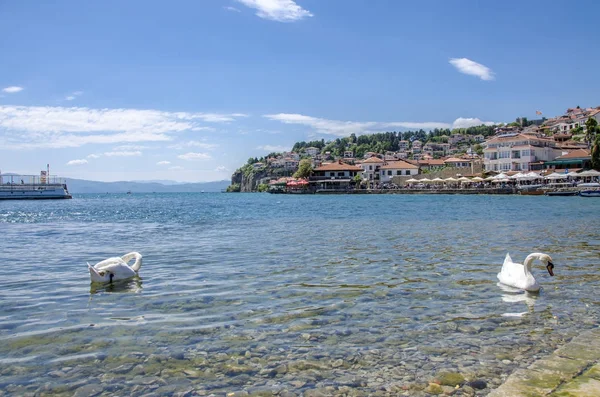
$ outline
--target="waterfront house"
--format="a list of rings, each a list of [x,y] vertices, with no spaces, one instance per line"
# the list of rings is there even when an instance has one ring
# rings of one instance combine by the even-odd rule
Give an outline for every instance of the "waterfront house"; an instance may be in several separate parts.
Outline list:
[[[495,136],[485,142],[484,157],[484,165],[486,171],[506,172],[507,171],[531,171],[530,163],[551,161],[562,154],[554,139],[539,135],[534,135],[518,133],[509,133]]]
[[[344,150],[344,155],[342,156],[346,159],[349,159],[354,158],[354,152],[350,150],[346,150],[345,152]]]
[[[313,170],[313,174],[309,179],[310,185],[314,187],[315,190],[344,190],[349,189],[354,182],[354,177],[364,170],[361,167],[345,163],[340,160],[338,161],[321,165]]]
[[[400,140],[398,143],[399,152],[400,151],[408,151],[409,147],[410,146],[409,141],[405,140]]]
[[[377,180],[379,179],[379,175],[380,167],[384,165],[385,161],[377,157],[373,156],[365,160],[361,163],[362,171],[362,175],[363,179],[370,181]]]
[[[586,149],[575,149],[555,158],[554,160],[545,162],[542,166],[546,169],[557,169],[573,171],[581,169],[591,168],[591,155],[590,150]]]
[[[393,176],[406,176],[417,175],[419,170],[418,166],[412,164],[401,160],[396,161],[390,161],[385,163],[384,165],[380,166],[380,183],[388,183],[392,181]]]
[[[444,159],[444,164],[449,167],[462,168],[470,167],[471,165],[471,160],[467,159],[451,157],[445,160]]]

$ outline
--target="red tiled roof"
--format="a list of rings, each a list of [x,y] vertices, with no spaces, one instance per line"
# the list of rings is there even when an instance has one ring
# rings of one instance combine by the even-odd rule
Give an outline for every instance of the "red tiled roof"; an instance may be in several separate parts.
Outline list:
[[[353,165],[347,164],[341,161],[336,162],[327,164],[324,164],[319,167],[315,168],[314,171],[362,171],[364,170],[360,167]]]
[[[363,163],[383,163],[385,162],[381,159],[377,157],[371,157],[363,161]]]
[[[418,167],[405,161],[399,160],[397,161],[391,161],[379,168],[383,169],[417,169]]]
[[[584,158],[591,157],[590,151],[586,149],[576,149],[564,155],[557,157],[556,159],[560,160],[565,159],[580,158]]]

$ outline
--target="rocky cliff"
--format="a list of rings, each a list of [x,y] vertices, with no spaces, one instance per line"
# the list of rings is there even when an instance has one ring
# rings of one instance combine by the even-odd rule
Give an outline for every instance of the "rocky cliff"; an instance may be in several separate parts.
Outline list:
[[[257,191],[260,180],[263,178],[270,176],[268,172],[264,171],[253,171],[245,174],[242,170],[237,170],[232,176],[231,183],[232,185],[236,184],[240,184],[240,192],[252,192]]]

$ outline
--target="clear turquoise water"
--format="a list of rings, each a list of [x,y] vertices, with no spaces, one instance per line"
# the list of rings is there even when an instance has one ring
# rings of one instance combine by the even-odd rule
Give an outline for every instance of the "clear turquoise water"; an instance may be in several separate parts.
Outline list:
[[[167,393],[174,390],[193,390],[200,395],[221,395],[237,391],[290,391],[298,394],[314,388],[359,389],[367,393],[426,382],[442,371],[454,371],[486,380],[491,388],[516,369],[549,352],[583,330],[597,326],[600,315],[600,199],[579,197],[388,195],[308,196],[204,193],[191,194],[76,195],[72,200],[42,201],[0,201],[1,268],[0,311],[0,389],[17,394],[41,391],[70,394],[82,387],[98,386],[103,394]],[[550,278],[541,265],[533,270],[543,288],[539,295],[507,291],[498,286],[496,276],[507,250],[519,262],[530,252],[546,252],[554,258],[556,277]],[[110,286],[90,285],[86,264],[135,250],[145,256],[139,278]]]

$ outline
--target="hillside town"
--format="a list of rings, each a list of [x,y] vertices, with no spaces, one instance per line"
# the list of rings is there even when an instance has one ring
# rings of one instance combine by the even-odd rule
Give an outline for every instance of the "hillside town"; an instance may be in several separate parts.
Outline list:
[[[344,150],[339,149],[337,153],[315,146],[302,147],[298,150],[270,155],[262,159],[252,159],[232,176],[231,191],[251,191],[278,190],[289,183],[302,189],[347,191],[351,189],[380,189],[389,187],[406,186],[408,180],[417,180],[424,176],[433,178],[472,177],[486,177],[502,173],[507,176],[532,172],[542,176],[554,173],[572,173],[593,168],[592,151],[600,120],[600,106],[591,108],[568,108],[564,115],[547,119],[531,120],[520,118],[509,124],[492,126],[486,129],[484,134],[469,134],[469,129],[438,132],[420,135],[430,139],[396,139],[397,150],[369,151],[358,157],[352,149],[358,146],[352,142],[340,141]],[[403,137],[402,133],[397,133],[397,137]]]

